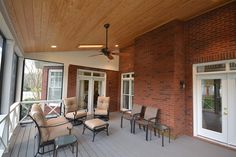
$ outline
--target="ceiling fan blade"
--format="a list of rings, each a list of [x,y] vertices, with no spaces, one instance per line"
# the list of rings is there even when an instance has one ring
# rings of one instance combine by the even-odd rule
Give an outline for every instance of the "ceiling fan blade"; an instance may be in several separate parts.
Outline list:
[[[111,54],[107,56],[109,58],[107,59],[113,60],[114,58]]]
[[[91,55],[88,57],[93,57],[103,55],[102,53],[100,54]]]
[[[129,54],[127,53],[111,53],[112,55],[125,56],[129,56]]]

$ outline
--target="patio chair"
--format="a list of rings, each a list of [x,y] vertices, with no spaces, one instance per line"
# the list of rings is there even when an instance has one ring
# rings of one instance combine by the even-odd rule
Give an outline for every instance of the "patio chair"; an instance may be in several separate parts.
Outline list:
[[[133,132],[133,121],[135,116],[143,117],[145,109],[145,106],[140,105],[136,104],[134,104],[132,110],[129,110],[121,111],[122,113],[121,118],[121,122],[120,127],[123,128],[123,119],[129,120],[130,121],[131,133]]]
[[[73,127],[69,121],[64,117],[60,117],[48,119],[49,120],[46,119],[40,106],[41,105],[35,104],[33,104],[29,113],[28,112],[28,116],[32,119],[36,126],[38,131],[38,136],[37,134],[38,140],[38,146],[37,151],[35,155],[35,157],[38,155],[36,154],[44,154],[53,151],[53,150],[44,151],[44,147],[47,145],[54,144],[54,140],[57,136],[58,137],[71,134],[72,127]]]
[[[135,123],[139,124],[139,125],[143,126],[143,127],[146,132],[146,141],[148,141],[148,128],[152,126],[151,124],[156,123],[159,121],[159,109],[157,108],[147,106],[144,114],[143,118],[139,116],[136,116],[134,117],[133,132],[135,135]],[[154,130],[155,132],[157,131],[155,130]]]
[[[94,118],[104,118],[107,122],[109,119],[109,107],[110,97],[99,96],[98,99],[97,103],[97,107],[95,108],[94,109]]]
[[[77,125],[82,124],[84,118],[85,120],[87,116],[87,109],[80,109],[78,103],[77,98],[75,97],[71,97],[69,98],[65,98],[64,101],[64,112],[65,110],[64,114],[67,119],[73,120],[73,125]]]

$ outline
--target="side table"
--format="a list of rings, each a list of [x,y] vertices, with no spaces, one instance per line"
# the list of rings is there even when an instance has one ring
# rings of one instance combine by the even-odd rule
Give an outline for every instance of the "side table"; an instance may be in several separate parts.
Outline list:
[[[160,137],[160,133],[161,133],[162,139],[162,148],[164,145],[164,133],[167,132],[168,132],[169,136],[169,144],[170,142],[170,132],[171,132],[169,127],[163,124],[159,123],[156,123],[151,126],[155,129],[153,130],[157,129],[158,131],[158,137]],[[150,129],[150,138],[151,140],[152,133]]]
[[[53,157],[57,157],[57,150],[62,147],[64,147],[70,145],[72,146],[72,153],[74,153],[74,146],[76,146],[76,157],[78,157],[78,144],[77,137],[74,135],[64,135],[66,136],[61,136],[56,138],[54,141],[54,150]]]

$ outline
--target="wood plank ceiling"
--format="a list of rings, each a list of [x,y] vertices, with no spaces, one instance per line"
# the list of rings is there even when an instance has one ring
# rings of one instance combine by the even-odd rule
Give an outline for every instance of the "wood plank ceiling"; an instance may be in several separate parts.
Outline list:
[[[103,26],[106,22],[111,24],[109,32],[110,41],[109,42],[110,47],[114,47],[115,44],[119,44],[122,47],[132,44],[135,38],[140,35],[174,19],[186,20],[221,5],[227,3],[227,0],[5,0],[4,2],[16,33],[18,39],[22,47],[25,52],[61,51],[71,51],[78,50],[78,44],[105,44],[105,32]],[[50,45],[57,45],[57,49],[52,49]]]

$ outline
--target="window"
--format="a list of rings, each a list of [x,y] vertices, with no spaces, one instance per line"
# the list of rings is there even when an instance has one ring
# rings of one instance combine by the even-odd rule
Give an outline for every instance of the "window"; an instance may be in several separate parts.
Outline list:
[[[16,53],[14,53],[13,58],[12,69],[11,86],[10,102],[10,104],[13,104],[15,101],[16,91],[17,75],[18,59],[18,57]]]
[[[121,86],[122,84],[121,92],[121,110],[126,109],[132,109],[133,100],[134,94],[134,73],[125,73],[123,74],[122,75]]]
[[[3,73],[3,67],[4,53],[5,43],[5,39],[1,33],[0,31],[0,105],[1,103],[1,95],[2,87]]]
[[[29,59],[25,59],[24,73],[23,94],[22,100],[25,101],[49,100],[56,100],[61,99],[62,93],[61,95],[62,91],[63,67],[64,69],[63,64],[50,62],[34,60]]]
[[[62,81],[63,77],[62,73],[63,73],[62,69],[56,69],[58,70],[51,69],[50,71],[49,69],[48,85],[47,99],[50,100],[54,100],[61,99],[62,87]]]

